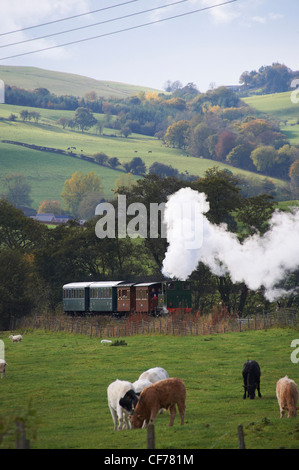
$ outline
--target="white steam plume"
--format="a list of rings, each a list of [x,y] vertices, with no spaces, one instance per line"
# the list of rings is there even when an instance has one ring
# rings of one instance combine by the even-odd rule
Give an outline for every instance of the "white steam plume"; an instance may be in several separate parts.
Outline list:
[[[242,244],[234,233],[228,231],[225,224],[217,225],[210,223],[204,214],[210,209],[204,193],[199,193],[189,188],[183,188],[169,197],[165,206],[164,221],[167,227],[167,238],[169,245],[163,263],[162,271],[165,276],[184,280],[195,270],[200,261],[207,265],[214,274],[221,275],[228,273],[233,282],[244,282],[250,289],[255,290],[263,286],[265,290],[265,297],[271,301],[284,295],[288,295],[290,292],[275,287],[279,281],[283,280],[287,274],[299,268],[299,210],[288,213],[275,211],[270,221],[270,229],[262,236],[256,235],[250,236]]]

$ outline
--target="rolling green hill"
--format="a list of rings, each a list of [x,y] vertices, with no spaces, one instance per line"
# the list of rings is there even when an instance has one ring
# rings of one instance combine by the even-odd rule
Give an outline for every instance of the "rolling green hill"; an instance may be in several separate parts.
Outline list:
[[[281,93],[262,95],[257,95],[241,99],[254,109],[262,113],[268,114],[276,119],[280,122],[280,127],[282,132],[285,133],[288,139],[292,145],[299,145],[299,125],[298,121],[299,115],[299,103],[293,103],[291,100],[291,91]]]
[[[228,169],[235,174],[257,178],[264,180],[264,176],[242,170],[207,159],[191,157],[181,150],[166,147],[158,139],[138,134],[132,134],[126,139],[113,130],[104,128],[103,135],[96,134],[92,129],[88,132],[83,133],[59,126],[56,122],[60,117],[71,117],[74,113],[70,111],[65,111],[29,108],[31,111],[35,110],[40,113],[41,117],[38,123],[19,121],[19,113],[25,107],[2,104],[0,108],[0,117],[5,119],[0,121],[0,140],[14,141],[50,147],[66,151],[70,147],[76,147],[75,152],[89,156],[99,152],[104,152],[110,157],[118,157],[121,164],[130,161],[136,156],[140,157],[145,162],[147,169],[156,161],[172,166],[182,172],[186,171],[190,174],[204,176],[205,171],[214,166]],[[76,171],[88,172],[95,171],[102,179],[106,198],[111,198],[115,180],[122,174],[119,170],[114,170],[65,155],[59,155],[47,152],[40,152],[11,144],[0,142],[0,161],[2,173],[21,172],[27,176],[32,187],[33,206],[35,210],[44,199],[59,199],[64,182]],[[18,119],[14,122],[6,120],[12,112],[17,115]],[[280,187],[285,185],[284,181],[272,179]],[[103,115],[94,114],[97,119],[103,119]]]
[[[6,85],[15,86],[28,90],[33,90],[37,88],[46,88],[51,92],[57,95],[72,95],[78,97],[82,97],[88,92],[92,91],[96,92],[99,96],[107,98],[111,97],[120,98],[125,98],[131,95],[135,95],[142,91],[154,91],[151,88],[102,80],[98,80],[91,78],[75,74],[51,71],[33,67],[7,66],[0,65],[0,77]]]

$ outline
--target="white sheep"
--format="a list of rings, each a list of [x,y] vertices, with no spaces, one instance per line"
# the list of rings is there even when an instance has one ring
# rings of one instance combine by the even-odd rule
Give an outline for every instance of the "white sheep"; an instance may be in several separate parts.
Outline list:
[[[133,384],[127,381],[117,380],[108,385],[107,392],[108,404],[112,417],[114,424],[114,430],[117,430],[117,418],[118,420],[118,429],[121,430],[124,423],[124,428],[131,428],[131,425],[128,419],[130,413],[122,407],[119,403],[120,399],[130,390],[135,391]]]
[[[157,382],[157,381],[169,378],[169,376],[168,372],[164,369],[160,367],[157,367],[149,369],[148,370],[144,372],[140,375],[138,380],[142,380],[145,379],[153,383]]]
[[[23,339],[22,335],[11,335],[10,334],[9,339],[11,339],[12,342],[19,342]]]
[[[0,367],[1,379],[5,376],[6,378],[6,368],[7,364],[5,360],[4,359],[0,359]]]

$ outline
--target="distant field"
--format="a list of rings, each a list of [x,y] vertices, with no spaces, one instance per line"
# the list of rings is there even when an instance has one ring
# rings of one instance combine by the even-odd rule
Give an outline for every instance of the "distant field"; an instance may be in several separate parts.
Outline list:
[[[287,137],[291,144],[295,145],[299,145],[299,126],[297,123],[299,116],[299,103],[293,103],[291,100],[291,92],[289,90],[288,92],[264,95],[258,95],[245,98],[242,98],[244,102],[253,108],[259,111],[270,115],[277,119],[280,123],[281,131],[286,134]]]
[[[187,390],[185,424],[181,427],[178,413],[173,427],[169,427],[169,411],[157,416],[155,427],[156,449],[238,449],[237,429],[239,424],[243,425],[246,449],[299,449],[299,430],[298,419],[279,419],[279,409],[275,393],[276,381],[287,374],[299,385],[298,364],[292,363],[290,355],[295,350],[290,346],[293,339],[298,338],[298,330],[289,328],[200,336],[140,335],[123,338],[128,345],[118,347],[102,344],[100,338],[57,332],[53,333],[42,331],[19,331],[24,334],[22,343],[10,343],[8,331],[0,333],[5,346],[5,358],[8,364],[6,378],[0,380],[1,405],[0,412],[0,421],[10,423],[12,432],[4,437],[0,449],[15,448],[14,423],[15,416],[24,417],[29,403],[36,415],[28,418],[27,435],[33,449],[146,449],[146,429],[115,431],[107,402],[107,386],[116,379],[135,381],[143,371],[156,366],[164,367],[171,377],[180,377],[184,382]],[[243,400],[242,365],[248,358],[257,360],[261,368],[261,398]]]
[[[18,116],[17,121],[0,121],[0,140],[9,140],[66,150],[70,147],[76,147],[75,153],[91,156],[99,152],[104,152],[110,157],[117,157],[121,163],[127,162],[138,156],[145,162],[147,169],[156,161],[172,166],[181,172],[185,172],[202,177],[207,169],[216,166],[220,169],[225,168],[236,174],[249,177],[264,179],[265,177],[213,161],[206,159],[190,157],[182,150],[169,148],[164,145],[156,138],[134,134],[126,138],[119,135],[118,131],[104,128],[101,136],[91,130],[85,133],[63,128],[55,123],[61,117],[71,118],[75,113],[71,111],[62,111],[34,108],[27,108],[31,111],[36,110],[41,116],[39,123],[19,121],[19,112],[27,107],[2,104],[0,108],[0,117],[7,119],[11,112]],[[27,175],[32,186],[33,207],[37,208],[40,201],[46,198],[51,199],[56,195],[55,199],[59,198],[64,181],[75,171],[89,172],[94,171],[101,177],[105,188],[105,194],[107,198],[111,197],[115,181],[121,172],[63,155],[58,155],[27,149],[14,145],[0,142],[0,159],[2,174],[15,171],[22,172]],[[283,181],[270,178],[279,186],[286,185]],[[97,119],[104,119],[104,115],[94,114]]]
[[[100,97],[110,98],[108,97],[124,98],[128,96],[137,94],[142,91],[154,91],[150,88],[121,83],[95,79],[79,75],[53,71],[32,67],[28,67],[8,66],[0,65],[0,78],[8,85],[13,85],[28,90],[33,90],[36,88],[46,88],[52,93],[59,95],[72,95],[78,97],[82,97],[88,92],[93,91]]]
[[[106,198],[112,198],[113,194],[112,190],[114,183],[120,172],[104,167],[66,156],[47,152],[34,151],[26,148],[0,143],[0,154],[1,176],[5,173],[21,172],[28,178],[28,182],[32,189],[30,196],[33,200],[32,208],[37,209],[39,205],[44,199],[61,200],[60,195],[62,191],[65,180],[71,177],[75,171],[80,171],[85,174],[91,171],[95,171],[102,181]]]

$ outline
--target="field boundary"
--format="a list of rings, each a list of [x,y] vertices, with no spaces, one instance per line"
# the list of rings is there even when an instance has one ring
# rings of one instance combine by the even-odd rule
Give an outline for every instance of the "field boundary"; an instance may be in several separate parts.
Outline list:
[[[124,319],[117,320],[106,317],[69,317],[65,315],[57,316],[52,315],[24,317],[22,318],[11,318],[10,327],[10,331],[23,331],[29,329],[34,329],[57,332],[61,331],[73,334],[81,334],[92,337],[101,338],[113,338],[126,337],[143,334],[146,335],[156,334],[178,336],[204,336],[214,334],[221,334],[231,332],[241,332],[255,330],[266,330],[275,327],[289,327],[293,328],[297,327],[297,311],[281,311],[274,314],[269,314],[265,313],[243,318],[229,318],[223,319],[199,317],[189,315],[185,320],[183,314],[178,316],[174,315],[170,315],[165,317],[155,318],[147,316],[131,315]]]

